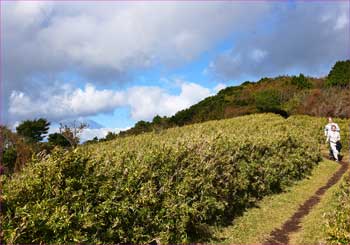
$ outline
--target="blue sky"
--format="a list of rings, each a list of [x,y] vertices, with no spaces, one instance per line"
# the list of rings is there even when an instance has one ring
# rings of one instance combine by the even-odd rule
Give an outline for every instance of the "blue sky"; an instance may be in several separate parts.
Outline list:
[[[89,138],[95,136],[102,137],[109,131],[116,131],[130,127],[139,120],[150,120],[156,115],[169,116],[198,102],[208,96],[213,95],[226,86],[238,85],[247,80],[256,81],[263,77],[304,73],[313,76],[326,76],[334,63],[338,60],[348,59],[350,51],[349,1],[311,1],[279,1],[212,1],[120,2],[14,1],[2,2],[1,1],[2,114],[2,123],[12,127],[22,120],[44,117],[54,123],[64,120],[92,120],[100,124],[100,128],[90,129],[84,137]]]

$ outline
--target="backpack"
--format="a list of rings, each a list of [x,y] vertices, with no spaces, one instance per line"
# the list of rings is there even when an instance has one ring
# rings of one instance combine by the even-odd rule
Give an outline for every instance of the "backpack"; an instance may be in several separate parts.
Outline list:
[[[342,148],[342,145],[340,141],[337,141],[336,144],[336,149],[340,152]]]

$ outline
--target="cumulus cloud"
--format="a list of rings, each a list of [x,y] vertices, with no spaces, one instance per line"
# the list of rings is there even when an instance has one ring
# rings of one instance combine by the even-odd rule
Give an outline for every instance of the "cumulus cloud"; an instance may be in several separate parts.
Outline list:
[[[305,3],[239,2],[214,1],[159,2],[152,4],[148,2],[101,2],[7,1],[2,3],[1,13],[2,47],[2,72],[3,100],[1,110],[7,112],[12,121],[44,116],[51,120],[91,116],[101,113],[112,113],[117,107],[128,106],[134,120],[149,120],[156,114],[163,115],[170,115],[225,87],[220,85],[212,89],[188,82],[179,85],[181,91],[175,95],[158,86],[136,86],[122,90],[101,89],[108,83],[114,87],[131,80],[135,73],[145,71],[150,68],[172,68],[188,64],[224,41],[232,40],[233,44],[231,49],[217,56],[206,70],[206,74],[215,74],[221,78],[238,80],[245,76],[268,76],[279,75],[294,70],[308,74],[317,74],[328,69],[337,60],[349,57],[349,22],[348,3]],[[76,83],[62,86],[57,81],[68,83],[67,74],[94,82],[82,88]]]
[[[29,115],[29,111],[36,112],[33,108],[24,105],[23,103],[33,104],[39,97],[43,97],[41,91],[48,90],[58,81],[69,82],[66,75],[70,74],[86,80],[93,81],[96,86],[124,84],[132,80],[134,74],[155,67],[163,67],[167,69],[185,65],[199,57],[204,52],[213,47],[236,31],[253,29],[256,22],[270,10],[270,3],[255,3],[247,4],[228,2],[159,2],[152,4],[146,1],[130,2],[74,2],[46,1],[7,1],[2,3],[1,13],[2,47],[2,95],[3,101],[1,111],[7,112],[11,105],[12,114]],[[57,111],[61,108],[70,108],[74,111],[80,109],[75,107],[69,96],[64,100],[68,105],[58,103]],[[44,111],[49,111],[52,105],[34,104]],[[86,114],[90,114],[91,110],[87,109]]]
[[[255,77],[272,76],[281,75],[292,72],[302,72],[310,75],[323,76],[331,67],[336,61],[350,58],[349,21],[349,3],[340,2],[328,3],[311,3],[297,2],[292,6],[280,3],[275,5],[275,9],[274,14],[269,16],[270,19],[266,21],[266,26],[261,30],[238,41],[232,48],[217,56],[215,60],[210,64],[208,70],[225,79],[241,79],[246,76]]]
[[[152,4],[148,2],[127,3],[109,2],[64,3],[58,2],[34,2],[17,1],[4,3],[2,10],[2,31],[6,34],[3,41],[4,49],[9,51],[4,54],[5,80],[22,84],[24,80],[39,74],[53,74],[69,70],[73,70],[98,82],[107,78],[113,81],[118,81],[132,71],[136,69],[146,68],[156,64],[176,65],[193,59],[212,46],[218,41],[228,36],[231,31],[246,28],[269,9],[269,4],[245,4],[222,2],[203,2],[199,4],[195,2],[171,2]]]
[[[158,87],[135,87],[130,89],[127,93],[128,103],[131,108],[131,115],[133,119],[138,120],[148,120],[152,118],[156,115],[165,116],[169,116],[174,114],[178,111],[186,108],[197,102],[198,102],[211,94],[211,90],[194,83],[182,83],[181,88],[180,94],[176,95],[172,95],[162,89]]]
[[[50,93],[46,91],[39,97],[33,98],[21,91],[13,91],[10,97],[10,103],[9,112],[14,121],[24,119],[44,117],[52,121],[58,121],[69,118],[85,117],[103,113],[111,113],[118,108],[125,106],[130,108],[132,120],[151,120],[155,115],[168,116],[172,115],[178,111],[186,108],[210,95],[215,92],[217,88],[224,86],[220,84],[212,90],[195,83],[187,82],[183,81],[180,86],[180,93],[176,95],[170,93],[162,88],[153,86],[136,86],[123,90],[117,91],[104,89],[99,91],[93,84],[87,84],[84,89],[77,88],[73,89],[70,85],[66,85],[60,89],[52,89]]]
[[[31,97],[31,96],[20,91],[13,91],[10,96],[9,111],[10,115],[14,118],[33,118],[43,116],[54,121],[82,116],[87,116],[102,113],[112,112],[118,106],[122,105],[124,98],[123,93],[107,90],[97,90],[92,84],[87,84],[84,89],[80,89],[80,88],[73,90],[71,86],[67,85],[62,88],[63,93],[57,93],[57,90],[47,91],[43,91],[39,97],[35,98]]]

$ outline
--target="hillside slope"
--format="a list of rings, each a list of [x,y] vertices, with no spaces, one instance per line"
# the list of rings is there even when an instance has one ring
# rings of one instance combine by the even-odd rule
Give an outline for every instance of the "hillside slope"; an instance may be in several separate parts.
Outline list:
[[[324,117],[329,116],[344,118],[350,118],[350,61],[342,61],[335,64],[326,78],[317,78],[307,77],[302,74],[298,76],[281,76],[274,78],[263,78],[256,82],[251,82],[247,81],[238,86],[228,87],[218,92],[218,94],[205,99],[187,109],[178,112],[174,115],[170,117],[163,117],[157,116],[153,118],[152,122],[138,121],[133,128],[119,133],[120,136],[139,134],[144,132],[157,131],[166,128],[181,126],[211,120],[230,118],[248,114],[263,112],[271,112],[279,114],[285,117],[290,115],[301,114]],[[106,139],[112,139],[115,135],[111,134]]]
[[[11,178],[1,176],[3,184],[2,211],[1,216],[4,240],[9,243],[148,243],[155,241],[162,243],[182,243],[194,241],[197,237],[210,236],[209,224],[224,224],[228,217],[235,216],[264,196],[279,192],[296,181],[308,175],[320,159],[319,146],[320,139],[317,133],[321,129],[316,121],[305,118],[290,118],[286,120],[274,114],[259,114],[225,120],[215,121],[166,130],[160,133],[150,133],[122,138],[113,141],[79,147],[73,151],[65,151],[59,150],[42,159],[36,159]]]

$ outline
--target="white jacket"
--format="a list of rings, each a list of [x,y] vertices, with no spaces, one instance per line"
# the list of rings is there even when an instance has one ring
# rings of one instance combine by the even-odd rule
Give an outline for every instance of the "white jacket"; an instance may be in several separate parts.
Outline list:
[[[328,132],[327,138],[327,142],[333,143],[337,143],[335,142],[340,141],[340,135],[338,131],[332,131],[332,130]]]
[[[331,122],[333,123],[328,123],[325,127],[324,131],[326,138],[328,135],[328,133],[332,131],[331,128],[333,125],[336,127],[336,132],[340,132],[340,129],[337,123]]]

